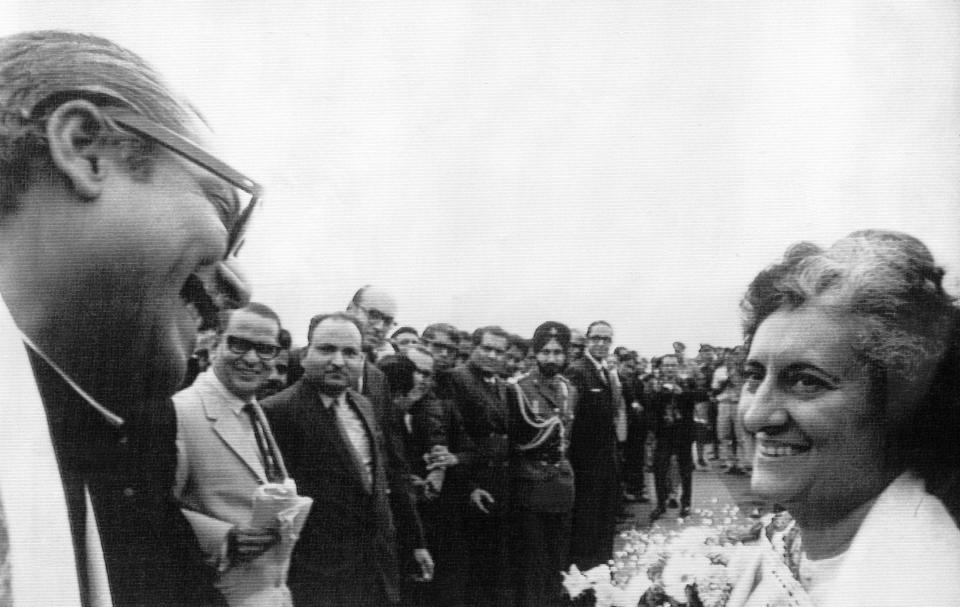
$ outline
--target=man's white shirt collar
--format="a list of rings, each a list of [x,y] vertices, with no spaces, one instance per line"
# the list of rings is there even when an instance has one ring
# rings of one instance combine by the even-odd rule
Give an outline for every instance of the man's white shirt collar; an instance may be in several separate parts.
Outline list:
[[[212,368],[210,368],[199,375],[195,381],[201,381],[204,385],[208,386],[218,394],[221,398],[223,403],[230,407],[233,412],[238,415],[243,411],[243,407],[250,402],[256,400],[252,395],[249,400],[245,401],[230,391],[220,380],[216,375]]]
[[[3,422],[0,426],[0,502],[3,508],[8,537],[8,563],[11,569],[11,586],[13,605],[80,605],[80,597],[72,539],[63,487],[45,412],[20,332],[4,303],[0,301],[0,361],[4,370],[0,384],[0,389],[6,397]]]

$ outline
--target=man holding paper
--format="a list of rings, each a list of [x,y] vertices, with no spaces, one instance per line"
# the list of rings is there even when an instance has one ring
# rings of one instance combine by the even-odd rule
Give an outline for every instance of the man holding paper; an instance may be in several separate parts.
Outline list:
[[[280,321],[275,312],[264,304],[250,303],[245,308],[221,312],[211,367],[197,378],[193,384],[173,397],[178,419],[178,461],[175,494],[181,502],[209,563],[218,570],[214,584],[231,606],[289,607],[292,603],[286,579],[293,539],[283,538],[277,517],[254,523],[254,512],[266,496],[279,494],[296,499],[292,481],[286,477],[283,461],[274,441],[268,424],[255,398],[256,391],[268,377],[280,348]]]

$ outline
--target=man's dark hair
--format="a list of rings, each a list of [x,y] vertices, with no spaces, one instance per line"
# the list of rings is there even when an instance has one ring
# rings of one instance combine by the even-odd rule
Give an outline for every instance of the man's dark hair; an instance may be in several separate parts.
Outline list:
[[[499,326],[493,325],[489,326],[481,327],[475,330],[472,335],[472,342],[475,347],[481,343],[484,334],[489,334],[504,338],[509,342],[510,336],[506,331]]]
[[[412,327],[408,326],[404,326],[399,328],[391,334],[391,339],[395,339],[398,335],[405,334],[412,334],[418,337],[420,337],[416,329]]]
[[[278,328],[278,334],[277,339],[280,340],[280,334],[283,331],[280,318],[273,309],[266,305],[258,302],[251,302],[242,308],[226,309],[222,310],[218,313],[217,334],[221,335],[225,332],[234,313],[241,310],[250,312],[259,316],[271,319],[276,321]]]
[[[613,330],[611,325],[608,321],[602,320],[592,321],[588,327],[585,335],[588,337],[590,336],[592,332],[594,327],[601,325],[606,326],[612,330]]]
[[[281,328],[280,332],[278,336],[278,342],[281,350],[290,350],[292,343],[292,337],[290,332],[286,329]]]
[[[312,317],[309,322],[307,338],[308,346],[312,341],[312,335],[317,325],[326,320],[331,319],[336,319],[351,323],[355,325],[362,335],[363,330],[359,319],[354,315],[348,312],[334,312],[332,313],[319,314]]]
[[[526,354],[530,347],[530,341],[526,339],[519,335],[514,334],[510,334],[508,340],[508,348],[516,348]]]
[[[460,344],[460,332],[452,325],[445,323],[435,323],[426,327],[423,331],[422,338],[430,341],[434,340],[437,334],[445,334],[453,344]]]
[[[84,98],[99,106],[124,106],[189,137],[187,118],[194,113],[189,104],[177,97],[154,69],[136,54],[105,39],[90,35],[60,31],[39,31],[18,34],[0,39],[0,196],[0,216],[15,211],[22,195],[35,175],[49,168],[51,161],[44,130],[44,119],[67,100]],[[152,142],[120,134],[109,129],[99,134],[105,143],[120,145],[129,169],[140,179],[149,177],[150,160],[162,148]]]

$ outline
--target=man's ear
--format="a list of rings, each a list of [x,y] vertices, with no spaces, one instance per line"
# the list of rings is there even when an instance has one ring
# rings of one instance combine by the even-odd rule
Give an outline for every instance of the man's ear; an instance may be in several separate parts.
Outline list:
[[[71,183],[75,191],[85,199],[93,199],[101,195],[106,175],[105,157],[101,137],[107,127],[102,114],[95,105],[85,100],[72,100],[61,105],[51,114],[46,123],[46,134],[52,161]]]

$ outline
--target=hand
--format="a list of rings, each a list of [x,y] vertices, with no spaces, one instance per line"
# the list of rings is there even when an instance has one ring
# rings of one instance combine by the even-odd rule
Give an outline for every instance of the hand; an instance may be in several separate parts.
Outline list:
[[[265,530],[251,529],[235,525],[227,534],[227,556],[232,565],[250,562],[260,556],[280,540],[277,530]]]
[[[419,566],[420,570],[420,574],[415,577],[416,581],[423,582],[428,582],[433,579],[434,571],[434,563],[428,550],[424,548],[414,549],[413,553],[414,559]]]
[[[407,393],[407,397],[411,403],[415,403],[424,397],[429,392],[432,387],[432,380],[426,379],[417,384]]]
[[[490,493],[483,489],[477,488],[472,491],[470,498],[471,503],[484,513],[489,515],[489,510],[486,506],[487,504],[491,505],[495,503],[493,496]]]
[[[444,469],[455,466],[459,464],[459,460],[456,455],[449,452],[447,447],[443,445],[434,445],[430,453],[424,455],[424,459],[428,464],[426,468],[429,471],[440,468]]]
[[[439,497],[443,484],[445,476],[445,472],[443,468],[431,471],[423,481],[424,487],[424,496],[428,501]]]

